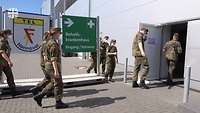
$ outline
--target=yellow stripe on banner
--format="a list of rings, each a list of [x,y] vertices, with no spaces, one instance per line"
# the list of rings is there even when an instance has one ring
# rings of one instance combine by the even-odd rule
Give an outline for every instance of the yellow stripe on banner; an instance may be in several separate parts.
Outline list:
[[[34,19],[28,18],[24,18],[18,17],[20,18],[14,18],[14,23],[17,24],[21,24],[32,25],[43,26],[44,24],[44,20],[42,19]]]

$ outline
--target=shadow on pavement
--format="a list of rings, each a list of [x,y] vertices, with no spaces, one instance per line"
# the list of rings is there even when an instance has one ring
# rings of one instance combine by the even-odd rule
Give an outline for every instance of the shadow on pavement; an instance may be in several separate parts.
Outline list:
[[[1,93],[3,94],[0,95],[0,99],[3,100],[17,98],[28,98],[32,97],[32,94],[29,93],[29,89],[32,87],[27,86],[29,87],[25,86],[17,86],[16,89],[16,96],[12,97],[11,94],[10,90],[8,89],[10,88],[5,88],[1,89]]]
[[[163,87],[168,87],[168,85],[166,81],[164,81],[160,83],[156,83],[149,85],[150,88],[154,88]],[[172,86],[171,87],[171,88],[175,86],[177,86],[184,83],[182,82],[184,81],[178,81],[174,82]]]
[[[94,108],[102,106],[104,106],[115,103],[117,101],[126,99],[126,97],[118,97],[114,98],[106,97],[99,97],[95,98],[89,98],[84,100],[72,102],[73,103],[66,103],[68,104],[70,108],[77,107],[90,108]],[[51,106],[45,106],[42,108],[50,108],[55,106],[53,105],[49,105]]]
[[[96,94],[102,91],[106,91],[109,89],[101,89],[97,90],[95,89],[91,89],[77,90],[66,90],[68,89],[64,90],[64,92],[63,96],[67,96],[67,97],[69,96],[73,96],[78,97],[83,96]]]
[[[117,101],[126,99],[126,97],[118,97],[114,98],[106,97],[99,97],[95,98],[90,98],[83,100],[70,103],[68,104],[72,107],[82,107],[93,108],[107,105],[115,103]]]

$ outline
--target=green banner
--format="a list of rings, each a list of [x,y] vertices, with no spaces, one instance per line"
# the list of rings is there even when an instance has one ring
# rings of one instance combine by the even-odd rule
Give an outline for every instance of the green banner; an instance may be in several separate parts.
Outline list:
[[[63,15],[62,18],[63,37],[62,42],[62,46],[63,52],[92,52],[96,51],[96,18],[81,17],[75,16],[69,16]]]

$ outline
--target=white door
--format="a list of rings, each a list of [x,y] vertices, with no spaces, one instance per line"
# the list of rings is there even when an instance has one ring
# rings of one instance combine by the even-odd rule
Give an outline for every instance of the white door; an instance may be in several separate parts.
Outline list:
[[[155,26],[142,23],[140,24],[140,28],[144,27],[148,29],[149,31],[147,40],[145,42],[145,49],[149,62],[150,67],[149,72],[149,78],[148,76],[149,80],[151,80],[160,79],[160,59],[162,47],[161,48],[162,34],[162,28],[160,27],[155,27]]]
[[[188,24],[187,36],[186,53],[185,62],[185,66],[191,66],[192,69],[191,74],[191,87],[195,89],[200,90],[200,70],[199,66],[200,62],[200,20],[196,20],[194,21],[189,21]]]

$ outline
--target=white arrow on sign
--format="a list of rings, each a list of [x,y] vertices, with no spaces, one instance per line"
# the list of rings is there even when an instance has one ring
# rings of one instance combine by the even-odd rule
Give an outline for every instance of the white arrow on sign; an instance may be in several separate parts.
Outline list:
[[[67,21],[64,21],[64,24],[68,26],[66,27],[71,27],[74,23],[70,18],[67,18]]]

